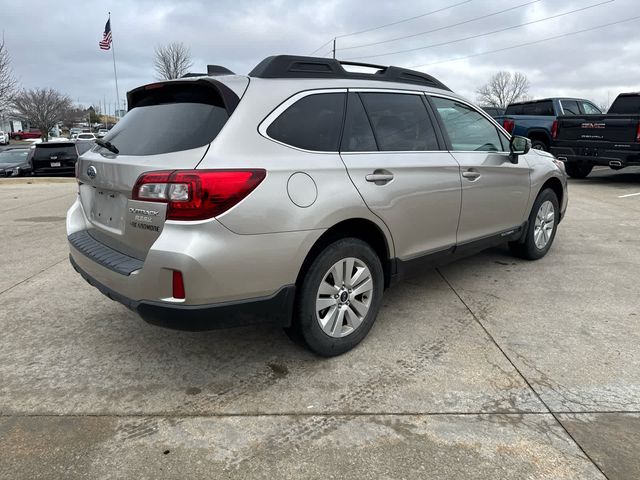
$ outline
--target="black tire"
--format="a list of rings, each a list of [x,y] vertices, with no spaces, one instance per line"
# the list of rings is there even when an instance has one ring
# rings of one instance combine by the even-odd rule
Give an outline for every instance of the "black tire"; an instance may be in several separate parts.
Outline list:
[[[529,216],[527,230],[523,242],[510,242],[509,245],[511,252],[518,257],[529,260],[536,260],[545,256],[553,243],[557,230],[558,224],[560,217],[560,209],[557,196],[553,190],[549,189],[545,189],[539,194],[534,203]],[[535,225],[537,216],[541,206],[549,200],[553,206],[554,212],[554,220],[553,229],[549,238],[546,244],[543,248],[538,248],[535,242]]]
[[[328,357],[339,355],[352,349],[362,341],[371,329],[379,311],[384,287],[384,274],[380,259],[370,245],[357,238],[345,238],[336,241],[325,248],[313,261],[304,274],[297,293],[292,326],[285,331],[294,340],[302,343],[313,352],[321,356]],[[316,311],[316,299],[320,285],[328,271],[339,261],[351,257],[360,261],[369,269],[373,286],[368,310],[359,326],[346,336],[335,338],[324,332],[319,323]]]
[[[19,135],[17,135],[13,138],[17,141],[19,141],[23,138]]]
[[[532,140],[531,148],[533,149],[545,151],[549,151],[549,147],[546,142],[542,141],[544,140],[534,139],[536,140]]]
[[[578,179],[582,179],[587,177],[591,172],[593,168],[593,165],[576,163],[574,162],[566,162],[565,167],[566,172],[570,177]]]

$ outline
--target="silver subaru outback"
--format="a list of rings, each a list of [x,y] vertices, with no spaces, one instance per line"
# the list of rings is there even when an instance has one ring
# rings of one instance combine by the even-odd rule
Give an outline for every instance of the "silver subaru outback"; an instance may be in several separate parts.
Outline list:
[[[276,56],[265,59],[246,76],[213,67],[212,74],[145,85],[128,92],[128,114],[77,163],[78,197],[66,216],[71,263],[79,274],[108,297],[129,307],[149,322],[178,329],[199,330],[267,322],[285,327],[288,333],[322,356],[338,355],[354,347],[367,335],[377,317],[384,289],[397,280],[430,266],[506,242],[516,256],[535,260],[548,253],[567,205],[566,179],[562,164],[546,152],[531,150],[528,139],[510,136],[491,117],[427,74],[395,67],[369,66],[372,73],[354,72],[351,64],[323,58]]]

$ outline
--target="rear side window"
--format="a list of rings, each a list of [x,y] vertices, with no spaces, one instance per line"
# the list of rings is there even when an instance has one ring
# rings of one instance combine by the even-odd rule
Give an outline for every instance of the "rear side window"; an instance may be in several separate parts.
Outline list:
[[[565,115],[580,115],[580,112],[577,101],[569,100],[562,100],[561,103],[563,111]]]
[[[426,151],[439,149],[434,128],[421,95],[394,93],[361,93],[361,97],[371,122],[379,149],[383,151]]]
[[[303,97],[285,110],[267,129],[267,134],[273,139],[298,148],[315,151],[337,152],[339,144],[345,105],[345,93],[327,93],[325,94],[314,94]]]
[[[135,105],[105,136],[102,140],[110,142],[118,149],[120,155],[154,155],[193,149],[211,143],[222,129],[229,117],[220,93],[213,87],[195,84],[188,85],[178,83],[164,85],[145,91],[137,93]]]
[[[59,144],[49,143],[37,144],[34,151],[33,160],[49,160],[53,157],[57,157],[57,159],[66,159],[77,158],[77,153],[75,144],[68,142],[70,143]]]
[[[377,151],[378,150],[374,134],[359,96],[355,92],[348,95],[347,109],[344,129],[341,146],[341,151],[350,152]]]
[[[432,97],[433,102],[445,128],[453,149],[457,151],[504,151],[503,142],[496,126],[480,113],[461,103],[452,100],[439,97]]]

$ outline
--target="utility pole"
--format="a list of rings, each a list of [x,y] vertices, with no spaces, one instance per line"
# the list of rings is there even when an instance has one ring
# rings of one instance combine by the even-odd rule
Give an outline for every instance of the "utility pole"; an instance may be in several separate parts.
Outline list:
[[[333,42],[332,55],[334,60],[336,57],[336,37],[334,37]]]

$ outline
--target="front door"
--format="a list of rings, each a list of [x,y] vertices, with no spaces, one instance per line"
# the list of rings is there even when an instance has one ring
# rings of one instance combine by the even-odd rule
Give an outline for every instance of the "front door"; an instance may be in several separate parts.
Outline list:
[[[369,208],[385,222],[392,234],[397,258],[407,260],[455,246],[461,200],[459,166],[453,156],[445,150],[441,150],[432,118],[426,108],[424,96],[419,92],[413,93],[362,91],[349,93],[347,112],[341,150],[341,155],[351,179]]]
[[[520,155],[517,165],[511,162],[507,137],[486,117],[470,106],[460,101],[442,97],[433,96],[429,98],[434,106],[448,139],[451,152],[459,164],[462,186],[462,205],[456,243],[462,244],[510,231],[522,225],[527,217],[527,208],[530,192],[530,169],[525,157]]]

